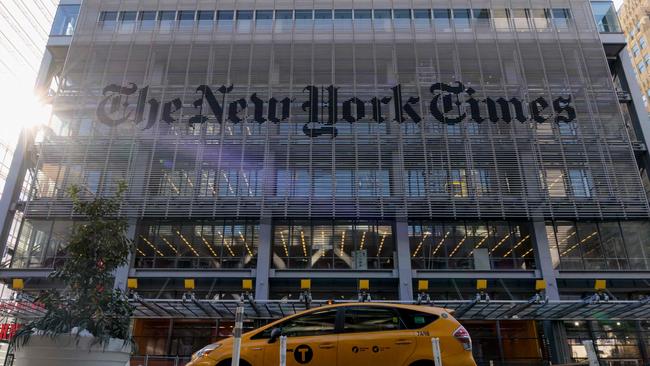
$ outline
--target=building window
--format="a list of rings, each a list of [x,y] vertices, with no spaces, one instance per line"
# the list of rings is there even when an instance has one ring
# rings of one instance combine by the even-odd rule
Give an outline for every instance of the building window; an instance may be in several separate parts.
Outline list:
[[[633,57],[637,57],[638,56],[640,51],[639,47],[637,43],[633,43],[632,45],[632,49]]]
[[[119,31],[122,33],[130,33],[135,31],[135,27],[137,16],[137,11],[124,11],[119,13]]]
[[[547,235],[555,268],[562,270],[625,270],[629,269],[644,270],[650,269],[650,222],[644,221],[612,221],[598,222],[548,221],[547,226]]]
[[[178,12],[178,25],[182,28],[190,28],[194,26],[194,22],[195,12],[192,10],[182,10]]]
[[[255,268],[257,257],[259,223],[254,220],[207,220],[192,222],[169,222],[165,221],[145,222],[140,228],[137,240],[135,267],[140,268],[176,268],[199,269]]]
[[[406,170],[404,178],[405,180],[406,194],[410,197],[422,197],[426,195],[425,181],[424,172],[423,170],[417,170],[414,169],[410,170]]]
[[[204,28],[204,29],[212,27],[214,21],[214,17],[215,15],[214,11],[198,11],[197,14],[197,20],[199,28]]]
[[[506,31],[510,29],[510,9],[493,9],[492,12],[493,14],[494,24],[497,31]]]
[[[282,197],[305,197],[309,196],[311,189],[309,169],[294,169],[292,170],[278,170],[276,174],[276,195]]]
[[[182,170],[175,170],[171,171],[163,171],[159,187],[158,194],[162,196],[189,196],[193,195],[194,179],[194,172]]]
[[[549,9],[530,9],[531,18],[534,25],[537,30],[544,30],[550,28],[551,18],[551,13]]]
[[[472,170],[472,175],[475,194],[478,196],[482,196],[490,193],[491,179],[491,173],[488,169],[481,168]]]
[[[413,11],[413,15],[414,19],[431,19],[431,10],[429,9],[414,9]]]
[[[314,19],[319,20],[329,20],[333,19],[333,17],[332,10],[328,9],[317,9],[315,10],[314,11]],[[387,17],[390,18],[390,15]],[[387,11],[390,12],[390,10]]]
[[[411,197],[419,197],[427,195],[427,187],[429,195],[450,195],[454,197],[468,197],[468,187],[467,174],[465,169],[434,169],[430,170],[428,176],[425,177],[425,172],[419,168],[405,171],[404,180],[404,185],[406,189],[406,194]],[[483,192],[489,188],[487,186],[489,179],[488,173],[479,169],[474,172],[476,181],[474,183],[477,189]]]
[[[528,13],[527,9],[512,9],[512,17],[515,28],[515,29],[520,30],[528,30],[530,29],[528,21]]]
[[[176,12],[174,11],[159,11],[158,14],[159,29],[163,32],[168,32],[175,26],[176,16]]]
[[[239,20],[237,30],[241,32],[249,32],[254,29],[251,26],[253,19],[257,25],[256,31],[266,32],[274,20],[280,20],[274,30],[279,31],[290,25],[286,22],[296,19],[300,28],[314,23],[305,21],[318,20],[316,24],[327,25],[326,21],[337,20],[374,20],[383,21],[385,31],[390,29],[392,22],[385,22],[392,19],[407,25],[403,21],[427,19],[433,19],[434,26],[438,31],[449,32],[453,28],[462,31],[471,29],[472,25],[479,29],[491,29],[493,18],[496,30],[510,30],[512,14],[512,23],[516,29],[528,30],[533,26],[537,29],[548,29],[552,20],[558,29],[567,28],[571,17],[570,10],[565,8],[553,9],[480,9],[416,9],[338,9],[292,10],[221,10],[216,12],[216,21],[224,24],[218,24],[218,29],[223,31],[232,30],[232,20]],[[168,32],[178,25],[181,28],[192,28],[195,24],[202,30],[211,29],[215,18],[215,12],[208,10],[182,10],[176,11],[164,10],[162,11],[122,11],[105,11],[100,14],[99,22],[104,29],[113,29],[118,19],[124,21],[125,26],[119,29],[125,32],[131,32],[130,24],[136,20],[140,22],[139,30],[151,30],[156,19],[159,23],[161,31]],[[75,21],[65,20],[63,15],[60,22],[56,22],[57,29],[67,28],[59,32],[71,32]]]
[[[570,9],[561,8],[559,9],[552,9],[553,19],[554,25],[555,23],[556,28],[561,29],[568,29],[570,24],[571,18],[571,14]]]
[[[489,23],[491,18],[490,13],[490,9],[483,8],[481,9],[472,9],[472,13],[474,18],[477,22],[485,22]]]
[[[437,31],[451,31],[451,9],[434,9],[433,11],[434,25]]]
[[[637,65],[637,66],[639,73],[641,73],[645,72],[646,68],[646,65],[644,61],[639,61]]]
[[[450,172],[449,191],[453,197],[468,197],[466,170],[464,169],[451,169]]]
[[[69,220],[43,220],[25,219],[22,223],[18,237],[18,241],[15,246],[11,264],[11,268],[58,268],[67,257],[66,248],[69,242],[73,227],[76,223]]]
[[[647,45],[645,36],[642,36],[639,41],[639,46],[641,50],[645,49]]]
[[[638,338],[635,322],[631,321],[565,321],[564,326],[566,330],[567,341],[571,350],[573,362],[587,362],[587,352],[583,343],[584,340],[593,340],[594,344],[598,349],[599,357],[604,364],[618,364],[627,362],[627,360],[641,360],[643,357],[638,345],[643,344],[643,340]]]
[[[336,197],[348,198],[357,197],[386,197],[390,195],[390,187],[389,170],[384,170],[362,169],[356,170],[336,169],[333,182],[332,178],[332,174],[331,170],[313,170],[313,185],[315,197],[331,197],[334,189],[334,193]],[[312,185],[312,181],[309,169],[294,169],[290,170],[278,170],[276,174],[276,196],[287,197],[309,196]]]
[[[598,30],[598,31],[602,33],[606,33],[621,32],[620,24],[619,24],[614,4],[612,1],[591,1],[591,5]]]
[[[574,197],[584,198],[588,198],[592,197],[593,183],[592,179],[588,171],[584,169],[569,169],[569,180]]]
[[[429,173],[429,192],[432,194],[448,194],[448,175],[446,170],[442,169],[432,169]]]
[[[254,170],[225,169],[227,170],[221,170],[218,179],[218,196],[223,197],[253,197],[260,196],[262,192],[261,182],[262,183],[261,171]]]
[[[272,261],[274,269],[354,269],[358,270],[377,269],[394,269],[395,247],[390,223],[376,220],[288,220],[276,222],[274,226],[273,251],[273,257]]]
[[[518,223],[502,221],[467,221],[445,222],[422,220],[411,220],[409,224],[409,235],[411,259],[413,268],[423,270],[450,269],[479,270],[508,269],[535,269],[532,241],[531,229],[527,223]]]
[[[470,22],[471,16],[470,9],[453,9],[453,16],[454,26],[456,30],[470,30]]]
[[[50,35],[55,36],[72,36],[75,29],[80,7],[79,5],[59,5],[56,13],[50,33]]]
[[[217,20],[220,21],[232,21],[234,17],[234,11],[230,10],[219,10],[217,13]]]
[[[566,197],[566,190],[564,176],[562,169],[545,169],[543,178],[544,186],[547,192],[550,197]]]
[[[356,181],[358,196],[363,197],[386,197],[390,196],[390,191],[389,170],[359,170],[356,175]]]
[[[118,12],[116,11],[105,11],[100,13],[99,22],[100,28],[104,30],[113,30],[116,24]]]
[[[140,29],[143,30],[151,30],[155,28],[156,18],[156,12],[154,11],[141,11],[138,16],[138,17],[140,24]]]
[[[411,19],[411,10],[409,9],[394,9],[393,11],[393,15],[394,19]]]

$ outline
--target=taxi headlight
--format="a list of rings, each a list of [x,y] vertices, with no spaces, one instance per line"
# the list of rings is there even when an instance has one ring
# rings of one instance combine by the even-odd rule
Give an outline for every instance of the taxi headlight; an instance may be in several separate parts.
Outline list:
[[[203,357],[203,356],[212,351],[221,347],[221,343],[214,343],[206,346],[201,349],[192,355],[192,360]]]

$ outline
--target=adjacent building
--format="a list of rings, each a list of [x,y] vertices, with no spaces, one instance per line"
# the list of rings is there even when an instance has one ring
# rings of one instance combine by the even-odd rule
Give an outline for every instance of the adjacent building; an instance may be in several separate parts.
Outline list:
[[[32,113],[36,99],[34,91],[46,45],[58,1],[50,0],[8,0],[0,2],[0,86],[0,98],[4,113],[2,128],[0,136],[0,198],[3,194],[5,183],[8,178],[13,155],[20,131],[22,126],[32,122],[41,116]],[[14,328],[10,320],[5,319],[0,326],[0,359],[4,360],[8,340]],[[6,235],[7,241],[14,242],[22,219],[21,213],[17,213],[8,225],[12,225]],[[3,285],[0,285],[0,298],[9,298],[13,292]],[[11,259],[4,251],[0,263],[6,267]]]
[[[648,98],[650,98],[650,54],[648,47],[647,40],[650,39],[650,28],[649,24],[650,6],[646,1],[641,1],[625,0],[619,11],[619,15],[621,27],[627,38],[627,49],[631,54],[638,82],[642,90],[644,102],[649,111]]]
[[[9,263],[0,273],[4,279],[25,278],[25,292],[35,292],[50,285],[45,276],[66,258],[66,239],[76,223],[66,191],[73,184],[81,187],[86,198],[114,194],[118,180],[130,185],[121,213],[130,219],[130,234],[138,246],[129,267],[117,273],[117,284],[137,293],[135,333],[141,355],[185,356],[211,340],[229,334],[233,318],[226,305],[241,298],[243,279],[252,279],[256,310],[282,317],[282,305],[298,302],[302,279],[311,279],[311,296],[316,300],[357,300],[360,279],[367,280],[373,300],[412,301],[423,291],[436,303],[454,303],[474,337],[476,358],[481,362],[562,363],[587,357],[581,340],[594,339],[603,362],[647,364],[650,324],[643,310],[650,280],[650,231],[647,166],[648,119],[611,2],[554,1],[320,1],[85,0],[82,5],[66,0],[57,12],[69,15],[48,41],[49,58],[43,63],[43,89],[52,90],[52,115],[47,128],[18,151],[11,184],[17,190],[30,175],[34,181],[26,197],[0,200]],[[550,316],[542,301],[537,312],[522,319],[512,308],[496,318],[469,311],[471,306],[522,306],[538,292],[555,308],[569,300],[565,315]],[[592,304],[599,313],[575,312],[583,298],[593,296],[595,280],[612,302]],[[7,240],[9,221],[17,214],[23,215],[17,238]],[[477,292],[489,295],[490,302],[475,303]]]

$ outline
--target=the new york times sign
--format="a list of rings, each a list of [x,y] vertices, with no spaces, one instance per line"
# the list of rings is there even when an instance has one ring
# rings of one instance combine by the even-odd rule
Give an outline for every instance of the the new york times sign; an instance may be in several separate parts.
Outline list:
[[[390,95],[363,100],[355,97],[339,101],[339,88],[332,85],[325,87],[307,86],[303,89],[304,101],[284,97],[263,99],[255,92],[247,98],[232,99],[227,95],[233,92],[234,86],[221,86],[215,89],[201,84],[196,90],[198,97],[192,104],[196,113],[188,120],[191,126],[213,122],[222,123],[224,119],[234,124],[243,123],[245,116],[251,116],[253,121],[260,124],[268,122],[276,124],[286,122],[291,116],[291,105],[297,102],[308,116],[302,131],[311,138],[323,135],[337,136],[336,123],[354,123],[360,121],[383,123],[387,121],[388,110],[392,108],[393,120],[399,123],[410,121],[416,123],[422,122],[424,116],[420,114],[420,97],[402,94],[401,84],[390,88]],[[502,121],[507,123],[532,121],[537,123],[554,122],[572,122],[576,116],[570,96],[559,96],[550,102],[541,96],[529,102],[516,98],[490,97],[481,100],[473,88],[464,86],[460,81],[452,84],[436,83],[430,86],[431,99],[427,101],[426,109],[437,121],[451,125],[467,121],[496,123]],[[175,98],[168,101],[160,101],[154,98],[148,99],[149,87],[140,88],[132,82],[126,86],[108,85],[103,90],[103,98],[97,107],[97,116],[100,122],[112,127],[127,122],[139,124],[144,122],[144,130],[150,129],[159,121],[169,124],[177,122],[173,115],[183,107],[181,99]],[[134,106],[129,98],[136,99]]]

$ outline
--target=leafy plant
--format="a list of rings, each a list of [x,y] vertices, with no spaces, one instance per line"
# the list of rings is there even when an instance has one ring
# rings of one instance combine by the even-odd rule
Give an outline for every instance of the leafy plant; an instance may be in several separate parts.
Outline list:
[[[52,337],[62,334],[70,334],[75,327],[79,331],[86,330],[94,336],[94,344],[107,344],[111,337],[130,341],[130,320],[133,310],[122,290],[113,288],[114,278],[113,273],[117,268],[127,264],[129,255],[133,248],[132,242],[126,234],[128,223],[126,219],[117,216],[121,199],[128,186],[123,182],[119,182],[116,196],[108,198],[98,197],[90,201],[83,201],[79,195],[80,189],[74,185],[69,191],[75,214],[82,216],[85,221],[73,227],[67,251],[68,256],[64,263],[50,275],[51,279],[64,285],[62,289],[49,289],[38,296],[36,301],[44,306],[46,312],[44,316],[27,324],[18,331],[13,341],[15,345],[24,345],[32,334],[37,331]]]

